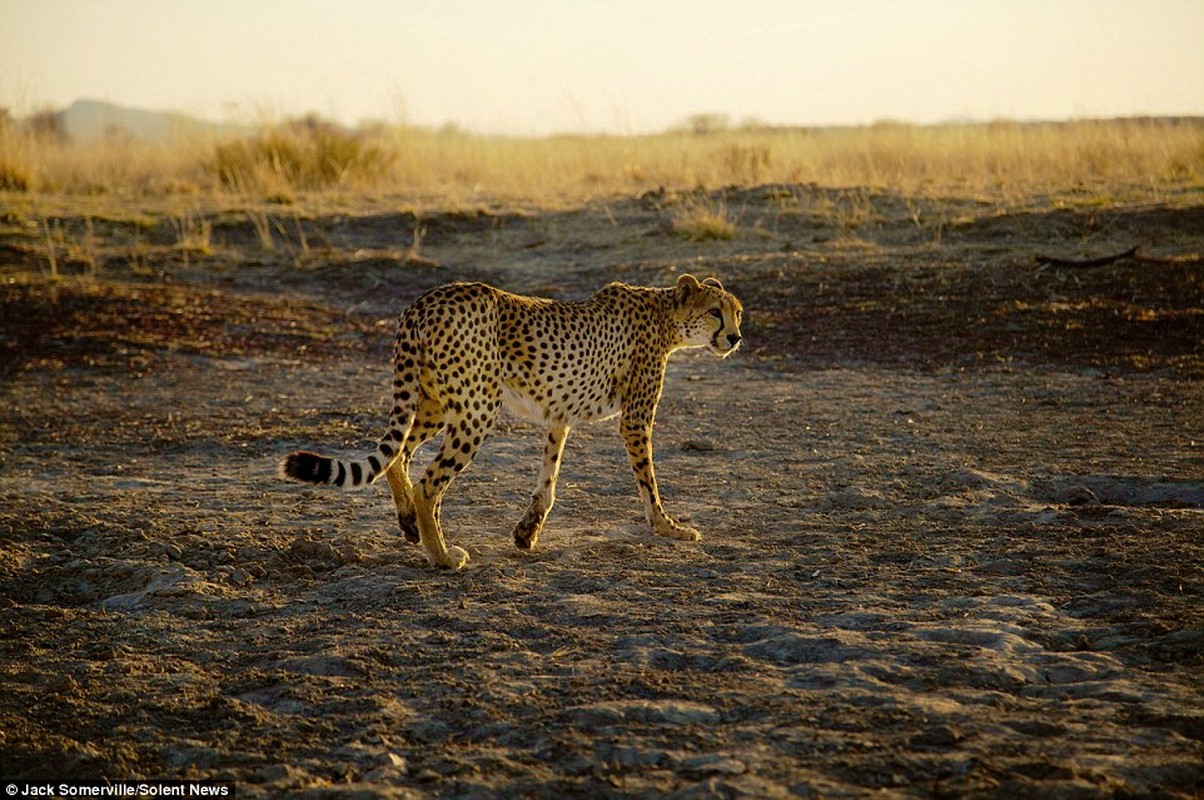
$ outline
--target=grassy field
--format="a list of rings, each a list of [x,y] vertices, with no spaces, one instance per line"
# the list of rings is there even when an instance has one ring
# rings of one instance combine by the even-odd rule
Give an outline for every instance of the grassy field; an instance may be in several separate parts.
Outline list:
[[[1013,207],[1037,203],[1086,204],[1141,200],[1158,202],[1204,186],[1204,120],[1122,120],[1027,124],[1002,121],[988,124],[931,126],[889,124],[843,129],[723,130],[706,133],[676,132],[650,136],[564,136],[541,138],[482,137],[458,131],[383,126],[351,131],[311,117],[267,126],[245,139],[185,139],[169,145],[151,145],[117,135],[93,144],[77,144],[11,121],[0,127],[0,188],[16,193],[249,200],[283,203],[348,195],[382,197],[417,205],[529,204],[542,209],[577,205],[587,200],[655,191],[782,183],[864,188],[920,198],[959,197]]]

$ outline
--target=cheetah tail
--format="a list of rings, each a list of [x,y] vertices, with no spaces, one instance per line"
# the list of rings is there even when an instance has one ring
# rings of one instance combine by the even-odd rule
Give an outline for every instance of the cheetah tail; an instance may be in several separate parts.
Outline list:
[[[280,463],[280,472],[283,477],[304,483],[320,485],[332,485],[348,490],[359,489],[375,482],[393,463],[401,454],[401,443],[413,419],[413,411],[403,417],[393,417],[387,432],[377,444],[375,451],[363,458],[355,460],[340,460],[303,450],[290,453]]]
[[[413,357],[419,348],[413,321],[408,314],[403,316],[397,335],[395,361],[398,372],[394,381],[394,399],[388,431],[378,440],[375,451],[357,460],[339,460],[307,451],[296,451],[287,455],[280,463],[280,472],[283,477],[304,483],[320,485],[332,485],[348,490],[358,489],[373,483],[400,457],[405,439],[415,419],[419,390]]]

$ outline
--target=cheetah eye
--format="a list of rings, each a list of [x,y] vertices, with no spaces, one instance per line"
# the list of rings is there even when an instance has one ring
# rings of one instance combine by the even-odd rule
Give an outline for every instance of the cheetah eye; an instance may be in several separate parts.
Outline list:
[[[722,310],[718,308],[711,308],[708,313],[709,313],[716,318],[722,320]]]

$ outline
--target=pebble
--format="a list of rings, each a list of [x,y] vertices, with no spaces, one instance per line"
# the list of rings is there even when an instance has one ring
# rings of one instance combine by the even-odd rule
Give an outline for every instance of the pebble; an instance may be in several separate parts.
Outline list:
[[[414,780],[420,783],[434,783],[440,780],[441,776],[434,769],[426,768],[414,775]]]
[[[923,732],[910,739],[913,746],[931,747],[946,747],[955,745],[963,739],[962,733],[952,726],[942,724],[932,726]]]
[[[69,675],[60,675],[51,679],[46,686],[46,691],[51,694],[59,695],[72,693],[79,688],[79,684]]]
[[[742,761],[727,755],[715,753],[696,756],[681,761],[677,766],[680,771],[697,775],[739,775],[747,771],[747,765]]]

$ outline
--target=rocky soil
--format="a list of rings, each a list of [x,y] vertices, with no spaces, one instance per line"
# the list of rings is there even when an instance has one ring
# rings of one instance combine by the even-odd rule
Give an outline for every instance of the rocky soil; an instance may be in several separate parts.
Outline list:
[[[1204,208],[1192,205],[1013,212],[947,200],[930,212],[890,196],[866,196],[874,213],[857,224],[812,212],[816,187],[763,187],[726,196],[742,227],[733,241],[684,241],[666,223],[672,197],[654,196],[550,213],[333,213],[286,220],[270,253],[245,217],[215,215],[206,247],[182,247],[168,220],[56,218],[67,241],[51,281],[41,229],[11,213],[0,230],[0,777],[233,779],[242,797],[787,797],[804,796],[1199,797],[1204,776]],[[577,299],[610,280],[668,286],[679,271],[717,275],[747,306],[746,347],[726,362],[691,353],[673,359],[656,429],[657,466],[668,508],[704,532],[699,544],[650,537],[613,422],[576,430],[568,442],[557,506],[534,554],[515,551],[508,537],[539,471],[540,432],[507,417],[445,503],[445,529],[473,558],[462,573],[435,571],[397,532],[385,486],[350,495],[285,484],[275,474],[278,457],[296,447],[355,453],[383,430],[389,390],[388,353],[395,313],[424,289],[454,279],[484,279],[514,291]],[[1100,266],[1039,266],[1039,254],[1078,260],[1137,246],[1140,254]]]

